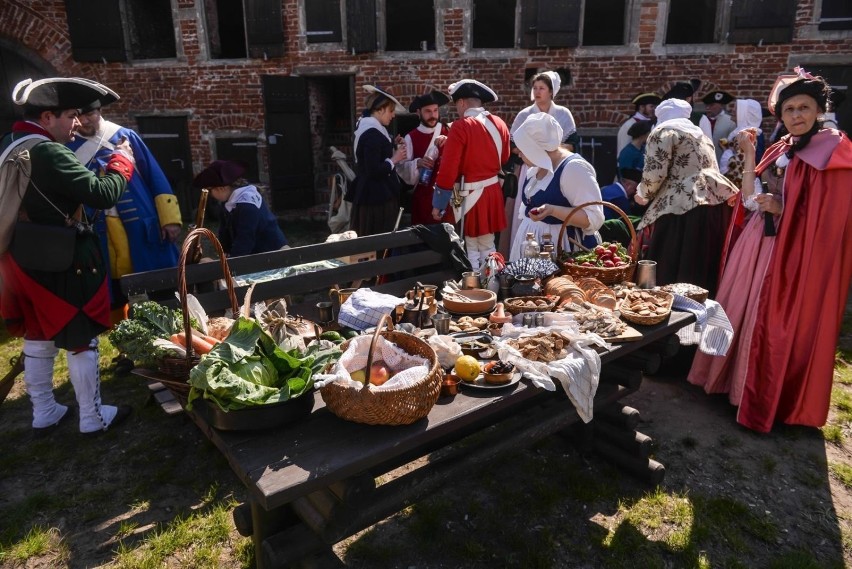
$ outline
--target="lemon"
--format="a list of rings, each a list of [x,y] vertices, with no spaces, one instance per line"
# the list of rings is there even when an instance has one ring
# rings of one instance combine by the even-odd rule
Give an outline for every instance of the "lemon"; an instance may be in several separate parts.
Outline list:
[[[476,379],[480,372],[480,366],[478,361],[474,357],[467,355],[463,355],[456,360],[455,367],[455,372],[458,377],[464,381],[471,382]]]

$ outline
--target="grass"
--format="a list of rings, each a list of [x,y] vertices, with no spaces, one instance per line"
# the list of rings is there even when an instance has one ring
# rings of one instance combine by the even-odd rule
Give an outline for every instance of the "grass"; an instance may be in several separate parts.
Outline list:
[[[829,469],[833,476],[847,488],[852,489],[852,466],[844,463],[831,462],[829,465]]]

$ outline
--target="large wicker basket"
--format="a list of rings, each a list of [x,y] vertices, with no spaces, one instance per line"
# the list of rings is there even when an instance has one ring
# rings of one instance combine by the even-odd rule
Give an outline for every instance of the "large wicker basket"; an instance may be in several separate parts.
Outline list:
[[[184,331],[187,337],[191,337],[191,329],[190,318],[187,302],[186,265],[188,259],[195,249],[194,244],[202,237],[206,237],[213,245],[219,257],[224,279],[227,284],[229,298],[234,315],[238,313],[239,308],[227,259],[223,249],[215,234],[205,228],[197,228],[189,233],[183,243],[178,264],[178,290],[183,317]],[[197,364],[200,358],[193,353],[191,342],[187,342],[186,357],[167,357],[160,360],[157,371],[168,377],[159,380],[177,396],[183,396],[184,401],[191,388],[187,382],[191,368]]]
[[[606,284],[614,284],[627,280],[631,280],[635,268],[639,250],[639,245],[636,233],[632,223],[624,211],[612,203],[601,201],[591,201],[579,205],[572,209],[563,222],[557,244],[557,259],[562,269],[562,273],[571,276],[572,278],[591,277],[595,278]],[[586,267],[575,264],[566,263],[561,260],[563,239],[570,220],[577,212],[586,207],[600,204],[615,211],[622,219],[630,233],[631,241],[627,251],[632,261],[628,264],[610,268],[604,267]]]
[[[428,343],[410,334],[393,330],[388,316],[384,315],[378,324],[372,340],[366,368],[368,373],[371,366],[376,342],[379,335],[392,342],[410,354],[425,357],[429,370],[426,376],[412,386],[397,389],[379,390],[370,389],[369,374],[362,389],[357,389],[332,382],[322,387],[320,393],[328,409],[340,418],[354,422],[375,425],[403,425],[410,424],[425,417],[437,401],[443,377],[443,371],[439,364],[435,352]],[[386,324],[390,330],[382,331]]]

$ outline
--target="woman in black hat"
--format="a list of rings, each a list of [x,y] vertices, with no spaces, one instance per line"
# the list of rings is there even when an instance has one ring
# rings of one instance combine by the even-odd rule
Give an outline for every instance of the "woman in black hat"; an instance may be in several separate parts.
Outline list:
[[[400,181],[395,169],[397,164],[406,159],[406,147],[402,144],[396,144],[387,130],[396,113],[406,111],[391,94],[367,84],[364,89],[371,93],[366,102],[366,107],[354,133],[354,147],[356,178],[353,182],[346,197],[353,205],[350,227],[360,236],[389,232],[393,230],[399,207]]]
[[[209,189],[211,196],[221,203],[221,218],[218,236],[224,251],[230,256],[239,256],[278,250],[286,245],[287,241],[278,224],[277,219],[267,206],[257,187],[249,183],[242,177],[248,168],[245,164],[237,161],[217,160],[196,176],[193,182],[193,187]]]
[[[748,428],[767,433],[776,422],[819,427],[826,423],[833,380],[836,344],[852,275],[852,188],[852,143],[843,132],[822,128],[818,117],[826,108],[828,86],[823,79],[796,68],[797,74],[780,76],[770,95],[769,107],[790,132],[767,150],[761,162],[755,167],[754,133],[747,129],[738,135],[737,143],[743,151],[745,164],[742,180],[742,203],[756,211],[746,222],[725,264],[717,297],[733,326],[733,342],[724,358],[698,354],[688,380],[703,387],[709,393],[728,393],[730,402],[738,407],[737,421]],[[754,179],[772,170],[784,180],[777,193],[754,194]],[[767,216],[775,235],[766,235]]]

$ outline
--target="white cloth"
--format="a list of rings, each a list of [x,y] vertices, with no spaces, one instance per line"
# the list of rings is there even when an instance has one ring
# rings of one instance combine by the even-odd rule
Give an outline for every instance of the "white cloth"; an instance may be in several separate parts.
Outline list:
[[[576,131],[576,124],[572,114],[567,107],[551,102],[549,109],[544,111],[534,104],[521,110],[515,118],[509,131],[513,134],[527,118],[535,114],[544,112],[554,117],[563,129],[563,137],[566,137]]]
[[[566,163],[560,177],[560,190],[569,203],[577,205],[591,201],[601,201],[601,194],[594,169],[589,163],[575,153],[565,159]],[[544,233],[550,233],[555,245],[558,239],[562,224],[547,224],[542,221],[536,222],[527,217],[523,199],[518,199],[517,219],[519,220],[510,251],[510,263],[523,257],[522,245],[527,232],[533,232],[539,244]],[[553,178],[554,172],[549,172],[540,180],[536,179],[538,168],[528,168],[522,190],[528,199],[540,191],[545,190]],[[591,224],[583,231],[583,235],[594,235],[605,221],[602,205],[584,208]],[[566,229],[566,234],[563,238],[562,250],[572,250],[572,245],[568,240],[569,236],[574,237],[573,232]]]
[[[370,384],[368,389],[375,390],[386,390],[411,386],[424,377],[429,371],[428,362],[425,358],[407,353],[397,345],[380,335],[377,339],[372,361],[374,364],[382,361],[390,370],[400,370],[383,384],[379,386]],[[314,376],[316,386],[320,388],[332,382],[336,382],[354,389],[362,389],[364,384],[351,379],[351,373],[360,370],[366,370],[373,335],[363,335],[352,339],[347,350],[343,353],[330,374],[318,374]]]
[[[760,129],[762,121],[762,110],[760,105],[757,101],[750,99],[738,99],[736,102],[736,126],[728,135],[729,141],[733,142],[733,139],[743,130],[750,128]],[[722,169],[723,173],[726,170]]]
[[[689,119],[693,107],[687,102],[680,99],[667,99],[655,108],[655,113],[658,121],[652,132],[656,131],[663,127],[678,130],[696,137],[700,137],[706,134],[702,128],[693,124]],[[708,127],[709,129],[709,119],[707,119]]]
[[[368,288],[362,288],[355,291],[344,303],[340,308],[338,319],[338,324],[358,330],[362,330],[378,324],[382,316],[392,313],[397,306],[405,303],[405,299],[386,294],[375,292]]]
[[[406,155],[410,158],[400,162],[396,165],[396,170],[402,180],[407,184],[414,186],[418,184],[419,180],[420,170],[416,163],[422,157],[414,157],[413,141],[409,133],[404,138],[404,142],[406,149]],[[429,147],[433,146],[437,137],[441,134],[443,127],[442,123],[438,122],[435,127],[428,127],[420,123],[415,129],[426,134],[431,134],[432,138]]]
[[[89,433],[107,429],[117,414],[117,407],[109,405],[102,405],[101,400],[97,340],[93,340],[90,349],[76,354],[67,351],[67,361],[69,378],[74,388],[79,408],[79,428],[81,433]]]
[[[24,354],[24,381],[33,409],[32,428],[46,428],[57,424],[68,411],[67,407],[56,402],[53,390],[53,375],[54,363],[58,350],[52,341],[42,341],[24,340],[23,350]]]
[[[479,270],[480,266],[485,262],[489,254],[497,251],[493,232],[487,234],[475,237],[465,236],[464,238],[467,255],[474,271]]]
[[[681,295],[674,295],[673,309],[693,313],[696,317],[696,324],[684,327],[676,331],[682,345],[697,345],[702,352],[709,355],[718,356],[726,355],[733,339],[734,333],[732,326],[723,308],[718,302],[708,299],[702,304]]]
[[[561,87],[561,79],[558,73],[554,71],[547,71],[540,73],[547,76],[551,81],[552,86],[552,90],[551,97],[556,97]],[[530,96],[530,100],[534,100],[534,91],[535,90],[531,89]]]
[[[357,163],[357,150],[360,138],[368,129],[377,129],[388,141],[392,142],[391,137],[384,125],[374,117],[370,116],[359,118],[354,134],[353,155]]]
[[[255,185],[250,185],[235,189],[227,201],[224,205],[225,208],[229,213],[233,211],[237,204],[242,203],[247,203],[253,205],[259,209],[262,204],[262,198]]]
[[[543,113],[531,115],[513,134],[513,139],[517,147],[527,160],[538,168],[553,172],[552,161],[548,153],[557,150],[563,138],[562,128],[553,116]]]
[[[505,324],[500,338],[497,342],[498,358],[511,363],[538,387],[555,392],[555,384],[552,378],[558,380],[583,421],[588,422],[593,419],[594,398],[599,382],[601,367],[600,358],[593,345],[609,348],[609,344],[595,334],[580,333],[576,322],[559,326],[540,328],[526,328]],[[515,349],[506,343],[507,339],[550,332],[559,330],[569,343],[570,349],[566,358],[546,363],[527,360]]]

